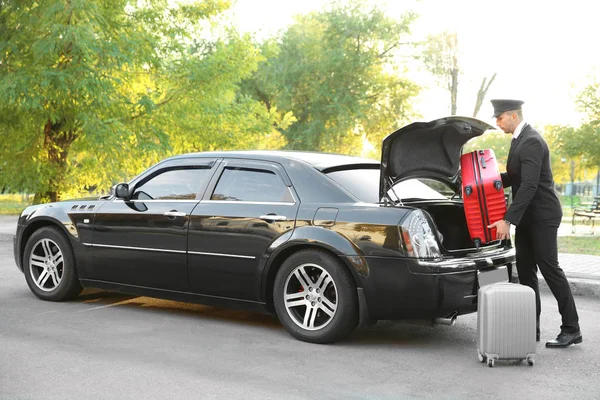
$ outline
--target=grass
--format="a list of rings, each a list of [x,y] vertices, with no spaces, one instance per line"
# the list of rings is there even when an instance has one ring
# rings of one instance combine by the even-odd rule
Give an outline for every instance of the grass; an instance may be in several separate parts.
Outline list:
[[[26,196],[19,194],[0,194],[0,215],[16,215],[20,214],[22,210],[30,204],[34,196],[29,196],[29,200],[27,200]]]
[[[600,237],[597,235],[592,235],[588,236],[558,236],[558,252],[560,253],[583,254],[600,256]]]
[[[587,196],[575,196],[574,195],[572,199],[571,196],[558,195],[564,210],[566,208],[570,209],[572,204],[574,209],[575,208],[581,207],[587,204],[592,202],[595,197],[591,195]]]

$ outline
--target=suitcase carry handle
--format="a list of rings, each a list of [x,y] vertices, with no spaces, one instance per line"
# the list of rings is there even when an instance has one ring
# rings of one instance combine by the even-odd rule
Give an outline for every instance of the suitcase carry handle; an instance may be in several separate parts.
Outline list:
[[[484,170],[486,167],[486,162],[484,157],[480,157],[481,168],[482,167]]]

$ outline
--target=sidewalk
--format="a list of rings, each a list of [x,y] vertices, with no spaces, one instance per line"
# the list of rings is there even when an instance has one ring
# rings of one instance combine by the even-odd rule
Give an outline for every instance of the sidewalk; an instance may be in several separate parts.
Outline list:
[[[569,281],[574,295],[600,298],[600,256],[559,253],[559,262]],[[0,241],[10,241],[12,247],[12,237],[16,229],[17,217],[0,215]],[[559,236],[571,235],[571,225],[567,223],[562,223],[559,232]],[[540,290],[550,292],[542,277],[539,273]],[[600,247],[600,233],[598,236],[599,245]]]

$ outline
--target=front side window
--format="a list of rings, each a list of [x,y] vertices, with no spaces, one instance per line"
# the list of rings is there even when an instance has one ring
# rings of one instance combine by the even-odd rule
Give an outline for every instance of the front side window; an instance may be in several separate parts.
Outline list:
[[[135,189],[132,198],[139,200],[191,200],[195,199],[202,184],[209,179],[210,167],[193,167],[195,168],[175,169],[169,169],[151,178]]]
[[[227,167],[223,171],[218,183],[210,200],[242,201],[263,202],[289,202],[293,201],[286,186],[280,177],[273,172],[268,170],[231,167]]]

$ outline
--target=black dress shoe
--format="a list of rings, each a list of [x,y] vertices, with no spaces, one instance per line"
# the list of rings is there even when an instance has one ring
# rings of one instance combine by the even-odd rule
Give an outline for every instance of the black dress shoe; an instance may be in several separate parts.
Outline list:
[[[558,335],[556,339],[546,342],[546,348],[564,348],[568,347],[573,344],[577,344],[582,343],[582,336],[580,331],[574,333],[566,333],[562,332]]]

